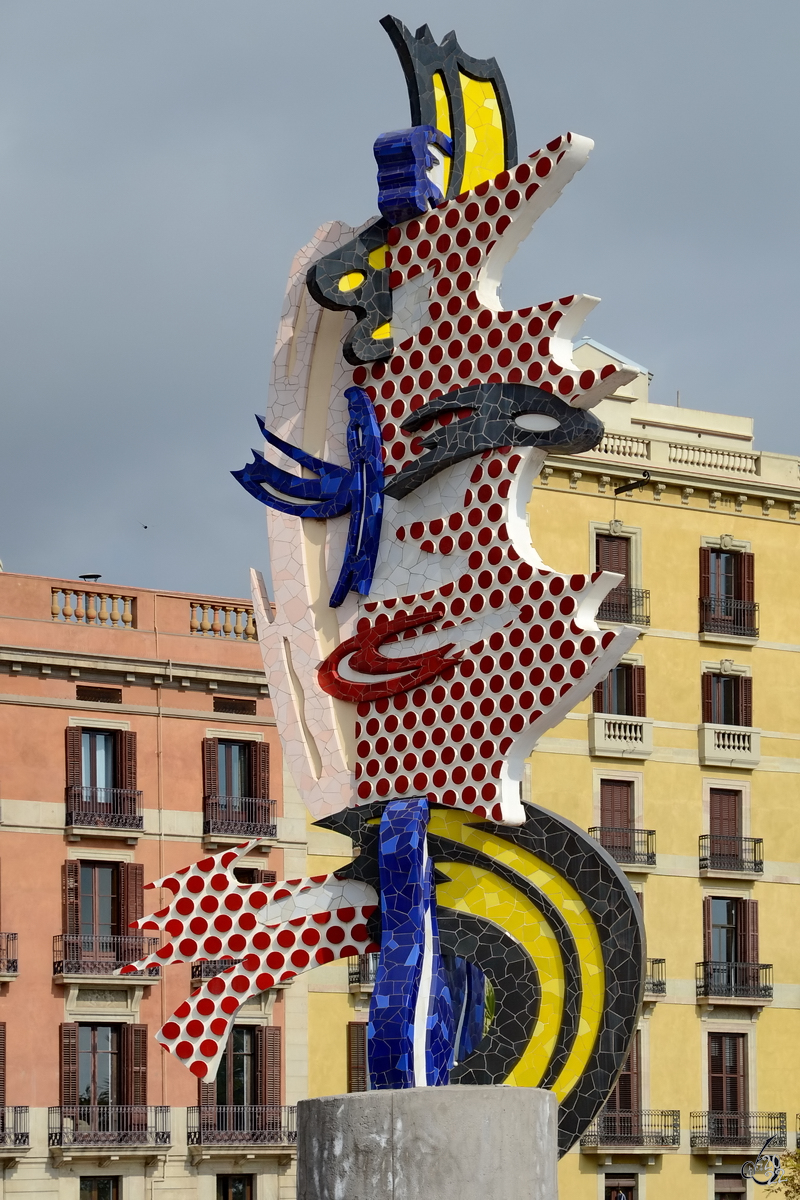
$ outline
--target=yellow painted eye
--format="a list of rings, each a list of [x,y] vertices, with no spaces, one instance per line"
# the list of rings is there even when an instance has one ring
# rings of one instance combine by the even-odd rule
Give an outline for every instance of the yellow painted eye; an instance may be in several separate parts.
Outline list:
[[[362,272],[355,271],[341,277],[338,282],[338,289],[342,292],[349,292],[356,289],[363,283],[365,276]]]
[[[389,249],[388,244],[384,244],[369,253],[368,258],[369,265],[374,269],[384,269],[386,266],[386,256]]]
[[[377,328],[372,334],[372,338],[378,340],[386,339],[392,336],[390,323],[385,323]]]

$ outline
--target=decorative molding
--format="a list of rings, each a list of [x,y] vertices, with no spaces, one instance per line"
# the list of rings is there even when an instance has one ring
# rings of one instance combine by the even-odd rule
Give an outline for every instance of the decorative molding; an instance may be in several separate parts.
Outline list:
[[[690,487],[684,487],[681,494],[682,498],[682,504],[688,505],[690,497],[694,494],[694,488]]]

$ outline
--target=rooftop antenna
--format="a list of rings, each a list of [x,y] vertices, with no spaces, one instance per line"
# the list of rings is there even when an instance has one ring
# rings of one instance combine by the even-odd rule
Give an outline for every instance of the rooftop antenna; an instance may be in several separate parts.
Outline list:
[[[676,398],[676,406],[680,408],[680,391],[678,388]]]
[[[92,574],[85,574],[79,575],[79,579],[86,581],[96,582],[102,578],[101,574],[90,573]]]

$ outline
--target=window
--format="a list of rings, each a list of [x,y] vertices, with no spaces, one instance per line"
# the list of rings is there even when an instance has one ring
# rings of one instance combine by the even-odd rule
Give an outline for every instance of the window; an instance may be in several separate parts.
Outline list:
[[[700,551],[700,632],[721,633],[736,636],[758,637],[758,606],[754,600],[754,555],[749,552],[702,547]]]
[[[252,1105],[258,1103],[256,1096],[256,1028],[247,1026],[234,1026],[228,1039],[227,1045],[221,1060],[216,1082],[217,1105]]]
[[[257,703],[255,699],[236,698],[219,696],[214,696],[213,703],[213,712],[244,715],[257,715]]]
[[[606,1112],[639,1112],[641,1108],[640,1049],[640,1033],[637,1029],[634,1037],[629,1055],[625,1065],[606,1104]]]
[[[759,965],[759,937],[758,902],[750,899],[723,897],[706,897],[703,902],[704,988],[707,995],[756,997],[772,996],[771,967]]]
[[[605,620],[626,621],[630,619],[631,611],[630,567],[630,540],[626,537],[617,537],[599,534],[596,538],[596,569],[621,574],[624,578],[604,599],[598,611],[598,617]]]
[[[741,858],[742,852],[740,841],[741,831],[741,792],[730,789],[719,789],[711,788],[709,795],[709,816],[710,854],[713,859]]]
[[[634,802],[633,783],[629,781],[602,779],[600,786],[601,826],[605,828],[622,829],[634,829]]]
[[[60,1028],[61,1048],[60,1097],[62,1107],[70,1108],[81,1107],[80,1121],[100,1121],[98,1128],[111,1129],[108,1115],[96,1117],[84,1108],[101,1109],[120,1105],[137,1109],[131,1116],[130,1129],[138,1128],[147,1115],[141,1111],[147,1104],[147,1071],[148,1027],[143,1025],[100,1023],[63,1023]],[[123,1116],[115,1118],[114,1129],[124,1133],[127,1124]]]
[[[593,708],[595,712],[600,713],[642,717],[646,716],[645,673],[644,666],[621,664],[612,670],[606,678],[593,691]]]
[[[91,727],[79,728],[70,725],[66,731],[66,793],[67,825],[76,824],[125,828],[142,828],[142,817],[138,807],[140,794],[137,790],[137,733],[127,730],[108,730]]]
[[[740,1173],[735,1175],[716,1174],[714,1178],[714,1200],[743,1200],[746,1193],[746,1184]]]
[[[83,786],[102,789],[112,789],[115,785],[115,758],[116,738],[114,733],[85,728],[81,733],[81,774]]]
[[[236,866],[233,870],[234,875],[238,882],[246,884],[268,884],[275,883],[277,878],[276,872],[268,870],[252,867]]]
[[[637,1200],[637,1182],[635,1177],[631,1177],[613,1178],[606,1175],[605,1182],[604,1196],[605,1200]]]
[[[120,1103],[119,1027],[114,1025],[78,1025],[78,1104],[83,1105],[115,1105]]]
[[[216,1186],[216,1200],[253,1200],[253,1175],[218,1175]]]
[[[708,1091],[711,1113],[744,1113],[748,1110],[746,1084],[746,1034],[708,1033],[709,1085]]]
[[[63,933],[83,943],[96,939],[109,941],[121,935],[134,944],[141,937],[130,928],[131,923],[143,917],[144,864],[69,860],[63,866],[63,896],[64,902]]]
[[[80,863],[80,933],[82,937],[110,937],[119,932],[119,868],[118,864]]]
[[[120,1195],[119,1186],[119,1177],[114,1176],[110,1177],[80,1177],[80,1200],[119,1200]]]
[[[109,688],[84,685],[76,685],[76,700],[85,701],[107,704],[122,704],[122,688]]]
[[[363,1022],[349,1022],[347,1026],[347,1055],[348,1075],[347,1092],[367,1091],[367,1024]]]
[[[269,795],[269,745],[262,742],[207,738],[203,740],[204,796],[212,799],[230,798],[235,800],[249,797],[267,799]]]
[[[721,674],[707,672],[702,675],[702,720],[705,724],[728,725],[744,727],[751,727],[753,723],[752,710],[752,677],[743,675]]]
[[[238,1124],[241,1114],[238,1106],[265,1106],[279,1110],[281,1103],[281,1051],[282,1035],[280,1026],[260,1026],[234,1025],[222,1056],[216,1082],[208,1084],[199,1083],[199,1102],[201,1107],[230,1108],[237,1105],[237,1113],[221,1113],[216,1120],[219,1128],[245,1128]]]

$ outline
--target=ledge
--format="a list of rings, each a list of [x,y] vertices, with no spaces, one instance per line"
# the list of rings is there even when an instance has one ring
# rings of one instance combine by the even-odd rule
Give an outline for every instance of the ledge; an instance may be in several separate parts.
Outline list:
[[[83,840],[104,839],[123,840],[129,845],[137,845],[140,838],[143,834],[143,829],[135,830],[103,827],[81,826],[70,825],[65,827],[65,834],[69,842],[79,842]]]
[[[700,765],[705,766],[726,767],[732,769],[751,770],[758,766],[761,758],[760,745],[760,729],[740,726],[703,723],[698,726],[698,749]]]
[[[653,750],[653,720],[648,718],[600,713],[591,713],[588,719],[588,738],[590,755],[597,757],[610,757],[622,759],[644,759],[650,756]]]
[[[760,643],[758,636],[735,635],[702,631],[698,636],[700,642],[745,646],[756,646]]]
[[[769,1007],[773,1002],[773,997],[758,997],[710,996],[696,996],[696,1003],[698,1007],[708,1010],[719,1007],[727,1009],[733,1007],[755,1009]]]
[[[92,1162],[102,1167],[121,1162],[144,1162],[145,1166],[166,1162],[168,1152],[172,1143],[162,1145],[112,1146],[50,1146],[49,1153],[53,1164],[58,1167],[74,1162],[79,1163]]]
[[[162,979],[162,975],[152,976],[143,974],[113,975],[97,973],[82,973],[80,974],[53,974],[52,979],[55,984],[65,986],[96,985],[102,983],[103,987],[111,989],[129,989],[133,987],[148,987],[159,984]]]
[[[245,1145],[215,1145],[189,1146],[189,1156],[194,1167],[203,1162],[220,1162],[249,1163],[270,1162],[286,1166],[296,1159],[297,1149],[295,1144],[269,1145]]]

